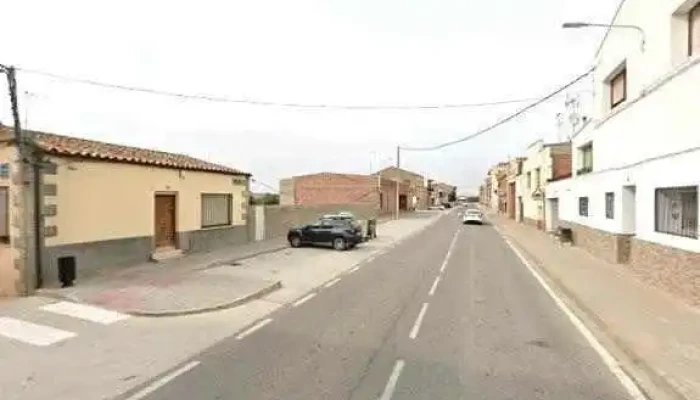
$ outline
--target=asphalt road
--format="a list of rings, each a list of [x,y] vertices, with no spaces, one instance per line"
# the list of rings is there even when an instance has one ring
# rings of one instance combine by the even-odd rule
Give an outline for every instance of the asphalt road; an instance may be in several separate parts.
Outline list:
[[[628,399],[626,392],[601,359],[491,226],[462,226],[454,213],[441,218],[436,224],[348,274],[332,286],[319,288],[315,294],[274,313],[254,330],[225,340],[159,380],[149,389],[131,395],[133,399],[161,400],[270,399],[300,400],[319,399],[421,399]]]

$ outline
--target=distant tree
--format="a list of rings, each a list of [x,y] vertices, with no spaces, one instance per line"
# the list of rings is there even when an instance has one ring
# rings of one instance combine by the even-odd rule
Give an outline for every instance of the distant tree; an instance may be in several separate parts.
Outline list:
[[[250,205],[278,205],[280,201],[278,194],[272,193],[252,193],[250,199]]]
[[[456,202],[457,198],[456,188],[454,188],[449,192],[448,197],[448,202]]]

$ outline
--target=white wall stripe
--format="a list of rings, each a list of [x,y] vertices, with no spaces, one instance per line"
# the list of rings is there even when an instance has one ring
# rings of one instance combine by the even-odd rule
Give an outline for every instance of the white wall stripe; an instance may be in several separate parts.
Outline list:
[[[49,312],[72,317],[97,323],[107,325],[130,318],[128,315],[93,306],[63,301],[50,304],[41,307],[42,310]]]
[[[35,324],[17,319],[5,317],[0,317],[0,335],[15,340],[37,346],[48,346],[53,344],[76,336],[75,332],[66,331],[42,325]]]

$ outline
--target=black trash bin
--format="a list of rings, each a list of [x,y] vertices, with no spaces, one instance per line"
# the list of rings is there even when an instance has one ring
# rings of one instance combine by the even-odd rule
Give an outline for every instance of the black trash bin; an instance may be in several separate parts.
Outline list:
[[[58,272],[58,278],[61,283],[62,287],[72,287],[76,278],[76,258],[73,256],[65,256],[57,258]]]
[[[369,219],[367,222],[367,235],[368,239],[372,239],[377,237],[377,220],[375,219]]]

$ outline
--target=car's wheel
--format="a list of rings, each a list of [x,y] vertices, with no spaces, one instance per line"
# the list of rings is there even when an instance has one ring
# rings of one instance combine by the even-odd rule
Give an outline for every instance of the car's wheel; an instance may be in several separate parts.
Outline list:
[[[300,247],[302,243],[301,240],[302,239],[298,236],[294,236],[289,239],[290,246],[293,247]]]
[[[335,238],[333,242],[333,248],[340,251],[344,250],[348,247],[347,246],[345,239],[338,237],[340,238]]]

